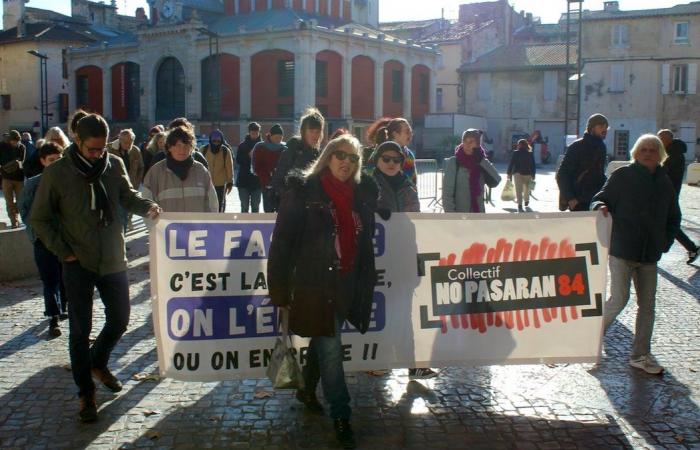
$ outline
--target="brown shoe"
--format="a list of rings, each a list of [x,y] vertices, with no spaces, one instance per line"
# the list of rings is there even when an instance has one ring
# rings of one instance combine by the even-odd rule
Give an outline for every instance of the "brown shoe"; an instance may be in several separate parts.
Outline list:
[[[122,383],[110,372],[108,368],[92,368],[91,371],[93,376],[112,392],[118,392],[122,390]]]
[[[93,422],[97,420],[97,408],[95,399],[95,395],[94,390],[93,392],[83,395],[79,397],[80,404],[79,417],[80,421],[84,423],[89,423]]]

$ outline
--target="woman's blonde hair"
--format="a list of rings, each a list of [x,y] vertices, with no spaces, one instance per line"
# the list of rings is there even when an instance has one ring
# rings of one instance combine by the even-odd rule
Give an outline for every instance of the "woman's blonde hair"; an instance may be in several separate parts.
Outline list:
[[[70,144],[69,140],[63,131],[58,127],[51,127],[46,133],[44,140],[49,142],[53,142],[59,145],[63,149],[67,148]]]
[[[328,142],[317,160],[308,168],[304,172],[305,179],[313,175],[319,174],[329,166],[331,158],[335,152],[345,146],[349,146],[359,158],[353,174],[351,178],[354,179],[355,183],[359,184],[361,177],[362,155],[360,142],[353,136],[348,134],[344,134]]]
[[[664,146],[662,142],[656,135],[652,134],[645,134],[639,137],[630,153],[631,157],[631,163],[636,161],[637,154],[642,147],[646,145],[650,144],[656,147],[659,151],[660,163],[663,163],[667,158],[667,154]]]
[[[166,132],[159,132],[153,136],[149,142],[147,146],[147,150],[153,154],[157,154],[160,150],[158,147],[157,142],[158,144],[159,139],[164,139],[168,136]]]

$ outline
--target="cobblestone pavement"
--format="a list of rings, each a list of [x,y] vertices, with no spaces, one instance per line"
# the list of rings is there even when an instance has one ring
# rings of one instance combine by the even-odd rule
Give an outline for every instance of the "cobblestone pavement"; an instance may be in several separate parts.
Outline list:
[[[545,449],[568,448],[700,448],[700,274],[697,266],[686,266],[684,250],[677,245],[661,260],[654,353],[668,371],[660,378],[627,368],[636,305],[630,304],[605,339],[605,352],[601,365],[543,365],[446,368],[433,380],[410,381],[404,368],[379,377],[350,372],[347,377],[352,398],[353,422],[361,449],[422,448]],[[33,279],[0,285],[0,447],[7,449],[22,448],[164,448],[197,449],[203,448],[310,449],[336,448],[329,418],[306,415],[290,392],[274,392],[266,379],[251,379],[212,383],[186,383],[155,377],[157,361],[150,309],[146,234],[142,228],[128,234],[133,321],[114,353],[110,365],[125,387],[118,395],[98,387],[99,421],[88,425],[78,423],[76,391],[68,368],[67,334],[49,341],[40,292],[40,283]],[[685,213],[683,227],[696,241],[700,239],[700,188],[685,187],[682,199]],[[551,173],[539,175],[533,208],[544,211],[555,210],[556,191]],[[488,212],[513,210],[514,205],[497,202]],[[95,308],[95,329],[101,328],[102,308]]]

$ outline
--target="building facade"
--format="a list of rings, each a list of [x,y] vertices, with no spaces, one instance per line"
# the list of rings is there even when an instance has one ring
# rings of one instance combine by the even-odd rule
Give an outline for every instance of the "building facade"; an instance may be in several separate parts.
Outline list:
[[[181,116],[187,117],[197,125],[199,133],[206,133],[213,127],[221,127],[232,142],[241,139],[250,120],[266,123],[281,122],[289,131],[308,106],[317,105],[328,119],[330,130],[345,126],[360,136],[366,126],[379,116],[402,116],[415,121],[434,109],[435,73],[438,52],[433,48],[386,35],[377,29],[378,1],[323,0],[155,0],[150,3],[150,22],[133,32],[104,43],[70,50],[67,56],[71,108],[82,107],[101,113],[117,125],[138,123],[145,127]]]
[[[621,11],[616,1],[605,2],[605,10],[583,12],[583,54],[582,117],[599,111],[609,118],[611,127],[607,138],[608,152],[616,159],[629,159],[629,150],[641,133],[654,133],[661,128],[669,128],[689,145],[687,159],[697,158],[700,154],[697,131],[700,124],[700,98],[698,94],[697,68],[700,61],[700,4],[696,2],[667,8],[633,11]]]

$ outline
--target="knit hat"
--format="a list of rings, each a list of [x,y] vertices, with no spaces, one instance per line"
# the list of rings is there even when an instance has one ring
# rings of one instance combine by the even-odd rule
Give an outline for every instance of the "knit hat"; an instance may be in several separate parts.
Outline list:
[[[209,137],[209,141],[217,140],[223,142],[224,142],[224,138],[223,134],[219,129],[215,129],[210,133]]]
[[[588,131],[592,130],[595,126],[602,125],[609,125],[609,121],[608,120],[603,114],[597,113],[592,115],[588,118],[587,127]]]
[[[405,156],[400,145],[393,141],[386,141],[378,146],[372,154],[371,159],[376,162],[378,161],[382,154],[388,151],[396,151],[404,161]]]
[[[279,124],[274,124],[270,129],[270,135],[284,135],[284,131],[281,125]]]

